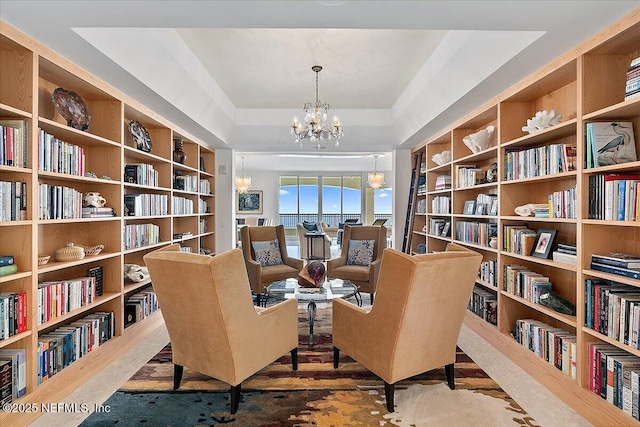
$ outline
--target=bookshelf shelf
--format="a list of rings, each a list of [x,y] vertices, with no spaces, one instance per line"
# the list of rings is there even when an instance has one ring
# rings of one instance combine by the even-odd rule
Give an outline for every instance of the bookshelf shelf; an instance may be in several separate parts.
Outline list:
[[[498,326],[493,326],[471,312],[467,313],[465,323],[596,425],[640,425],[638,421],[590,390],[589,343],[608,344],[640,358],[640,351],[594,331],[585,329],[587,280],[605,280],[635,287],[640,295],[640,280],[591,270],[591,255],[618,252],[640,255],[640,221],[614,221],[587,218],[596,215],[589,192],[600,174],[640,174],[640,160],[594,168],[586,168],[586,123],[596,121],[632,121],[637,153],[640,157],[640,98],[624,101],[626,73],[632,61],[640,56],[640,8],[467,114],[412,150],[415,158],[420,155],[426,171],[426,214],[413,211],[413,229],[410,253],[417,253],[417,244],[426,244],[428,251],[442,251],[450,241],[475,249],[483,255],[484,273],[494,271],[497,285],[478,279],[477,287],[496,296]],[[532,319],[566,331],[576,339],[571,352],[576,361],[576,381],[516,342],[511,334],[518,320]],[[493,230],[483,224],[496,224],[498,248],[506,248],[507,238],[513,239],[517,228],[534,237],[541,228],[557,230],[557,242],[576,249],[576,265],[547,259],[513,253],[459,240],[455,236],[475,241]],[[507,275],[520,268],[548,278],[553,291],[576,306],[576,316],[568,316],[507,292]],[[552,109],[562,115],[559,124],[529,134],[521,129],[539,111]],[[480,194],[498,198],[498,216],[476,215],[465,209],[465,202],[476,201]],[[479,153],[471,153],[462,138],[495,125],[494,138],[487,149]],[[564,218],[523,217],[515,215],[514,208],[530,203],[549,206],[550,214]],[[430,219],[450,220],[453,239],[419,232]],[[458,188],[459,181],[468,183],[479,182],[477,173],[484,171],[493,163],[497,164],[497,181]],[[441,215],[433,213],[433,208],[441,209],[443,204],[430,202],[442,194],[450,197],[451,215]],[[454,190],[434,191],[438,175],[451,175]],[[444,151],[452,152],[452,163],[436,165],[430,157]],[[513,265],[508,274],[506,265]]]
[[[176,227],[185,227],[196,236],[187,242],[192,252],[197,253],[204,247],[215,254],[214,195],[184,192],[186,198],[192,200],[197,211],[198,198],[206,198],[212,213],[173,218],[171,214],[140,217],[124,216],[124,195],[138,192],[171,196],[178,193],[172,187],[175,171],[194,176],[197,183],[207,181],[206,187],[215,188],[215,150],[172,123],[2,21],[0,28],[0,51],[2,55],[2,77],[0,81],[0,118],[22,120],[28,128],[27,139],[29,155],[24,167],[0,165],[0,180],[26,183],[26,220],[0,222],[0,254],[13,255],[20,272],[0,277],[0,292],[26,293],[27,330],[0,341],[0,346],[26,350],[27,364],[26,375],[27,393],[18,402],[60,402],[68,393],[95,374],[128,347],[163,324],[161,316],[151,316],[125,331],[125,303],[129,294],[151,283],[132,284],[124,282],[124,263],[144,264],[143,255],[169,244]],[[37,385],[38,345],[41,336],[97,312],[111,312],[115,321],[113,338],[53,376],[41,385]],[[103,294],[92,303],[37,326],[38,283],[71,281],[91,274],[100,278]],[[95,218],[51,219],[41,220],[37,218],[54,218],[46,205],[40,210],[40,191],[45,185],[71,188],[79,193],[99,192],[119,216]],[[51,102],[52,92],[59,87],[76,92],[86,103],[91,116],[91,126],[84,131],[70,127]],[[52,172],[40,150],[52,142],[51,137],[73,146],[69,151],[84,155],[84,172],[92,172],[97,177]],[[102,244],[106,247],[97,255],[70,262],[56,262],[53,256],[55,250],[70,242],[90,246]],[[130,226],[152,234],[157,230],[161,243],[125,250],[124,232],[132,230]],[[128,127],[131,120],[138,120],[149,132],[152,142],[151,153],[138,150]],[[124,181],[126,164],[145,164],[140,170],[149,173],[140,182],[157,181],[157,186],[132,184]],[[28,425],[38,414],[8,414],[0,411],[0,425]],[[183,138],[187,160],[185,165],[173,162],[174,137]],[[60,170],[68,171],[79,168],[81,157],[65,159]],[[207,219],[208,232],[198,235],[199,218]],[[37,266],[39,255],[52,255],[47,265]],[[204,168],[210,172],[200,172],[196,166]]]

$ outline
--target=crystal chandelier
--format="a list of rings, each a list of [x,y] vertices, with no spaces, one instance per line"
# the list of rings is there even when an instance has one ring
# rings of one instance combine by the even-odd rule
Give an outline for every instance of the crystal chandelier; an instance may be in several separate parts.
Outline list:
[[[377,172],[377,160],[379,156],[378,154],[373,155],[375,160],[374,171],[373,173],[368,173],[368,178],[367,183],[369,187],[375,190],[381,188],[385,184],[384,177],[384,173]]]
[[[251,187],[251,177],[244,175],[244,156],[241,156],[242,162],[242,175],[236,176],[235,180],[235,184],[237,193],[242,194],[247,194]]]
[[[341,146],[339,141],[343,134],[343,130],[337,117],[334,116],[333,125],[328,125],[327,120],[329,105],[320,102],[318,92],[318,73],[322,70],[322,66],[316,65],[311,68],[316,74],[316,99],[315,103],[305,103],[303,110],[305,113],[304,123],[299,123],[297,117],[294,117],[290,133],[296,137],[295,143],[302,146],[302,142],[306,139],[313,143],[317,143],[316,149],[326,148],[320,143],[324,140],[329,140],[334,139],[336,147]]]

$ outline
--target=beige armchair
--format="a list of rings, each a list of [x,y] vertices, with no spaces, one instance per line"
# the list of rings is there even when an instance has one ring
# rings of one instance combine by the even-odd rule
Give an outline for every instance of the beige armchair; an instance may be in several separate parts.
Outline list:
[[[327,275],[331,278],[347,279],[360,287],[360,292],[370,293],[371,303],[373,304],[376,287],[382,254],[386,246],[386,228],[383,226],[353,226],[345,225],[343,235],[341,246],[341,254],[339,258],[331,259],[327,262]],[[374,245],[374,249],[372,262],[368,265],[350,265],[348,262],[349,245],[351,240],[375,240]]]
[[[313,252],[311,256],[315,259],[326,259],[331,257],[331,238],[322,227],[321,233],[322,231],[326,235],[322,238],[315,237],[311,243]],[[308,258],[308,242],[306,236],[304,235],[310,232],[304,227],[302,223],[298,223],[296,227],[297,229],[297,233],[300,246],[300,253],[303,260]]]
[[[348,302],[337,299],[333,301],[333,324],[334,368],[338,367],[340,349],[384,380],[387,408],[390,412],[394,412],[394,386],[397,382],[421,373],[444,366],[448,384],[451,389],[455,389],[454,372],[457,339],[483,255],[454,244],[448,244],[446,252],[410,256],[391,248],[385,249],[382,259],[376,299],[374,306],[362,308]]]
[[[288,300],[267,308],[253,307],[241,249],[233,249],[213,257],[181,252],[177,243],[144,256],[171,341],[174,370],[174,390],[179,388],[184,367],[191,369],[229,384],[231,397],[230,413],[235,413],[239,405],[242,381],[274,361],[287,352],[291,353],[293,369],[297,370],[298,318],[296,300]]]
[[[256,227],[246,226],[241,229],[241,239],[245,262],[251,288],[256,294],[256,305],[260,305],[261,298],[265,288],[275,281],[297,277],[304,264],[301,259],[293,258],[288,256],[286,246],[286,239],[283,225],[275,226],[260,226]],[[276,240],[277,239],[282,263],[273,265],[262,265],[257,261],[252,242],[262,242]]]

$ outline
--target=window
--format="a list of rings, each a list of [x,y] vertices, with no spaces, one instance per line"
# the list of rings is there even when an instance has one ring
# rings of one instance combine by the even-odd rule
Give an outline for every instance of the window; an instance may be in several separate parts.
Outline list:
[[[336,226],[347,218],[354,218],[361,219],[362,207],[362,176],[336,176],[328,177],[316,176],[312,177],[280,176],[280,184],[279,215],[281,224],[288,228],[294,228],[299,221],[316,221],[320,219],[329,225]]]
[[[384,226],[388,227],[391,225],[392,211],[392,194],[393,196],[392,188],[381,188],[374,191],[374,219],[379,219],[383,218],[388,219]]]

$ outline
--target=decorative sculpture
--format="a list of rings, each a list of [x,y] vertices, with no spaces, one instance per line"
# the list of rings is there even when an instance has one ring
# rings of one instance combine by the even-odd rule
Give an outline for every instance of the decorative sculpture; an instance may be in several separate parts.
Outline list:
[[[534,204],[524,204],[526,205],[519,206],[514,209],[514,210],[517,215],[525,217],[534,215],[536,205]]]
[[[315,260],[308,263],[301,271],[298,276],[298,284],[303,287],[308,288],[317,288],[321,287],[324,280],[326,276],[326,269],[323,263],[319,261]]]
[[[445,151],[433,155],[432,157],[432,161],[438,165],[443,165],[451,162],[451,151],[445,150]]]
[[[101,193],[95,192],[89,192],[84,195],[83,200],[83,207],[104,207],[106,203],[106,199],[99,194]]]
[[[145,266],[141,266],[136,264],[124,264],[124,278],[134,282],[141,282],[149,278],[149,274],[147,269]]]
[[[531,134],[538,131],[560,123],[562,115],[553,110],[548,111],[544,110],[542,111],[538,111],[533,118],[527,120],[527,125],[522,127],[522,130]]]
[[[468,135],[463,138],[463,142],[473,153],[477,153],[484,150],[488,148],[490,144],[495,130],[495,126],[491,125],[484,129],[479,131],[475,133]]]

